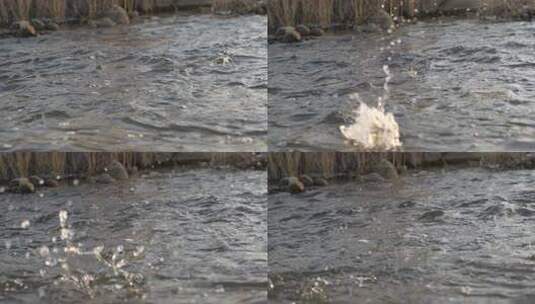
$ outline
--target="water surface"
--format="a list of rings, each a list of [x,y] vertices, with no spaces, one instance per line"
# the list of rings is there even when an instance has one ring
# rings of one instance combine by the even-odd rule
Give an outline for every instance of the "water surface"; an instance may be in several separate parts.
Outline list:
[[[262,303],[266,301],[267,244],[266,201],[266,173],[258,171],[209,170],[176,170],[149,172],[146,176],[111,185],[86,185],[61,187],[30,195],[0,195],[0,207],[3,211],[0,217],[0,302],[13,303],[119,303]],[[61,227],[60,211],[67,211],[66,227]],[[104,261],[98,260],[93,252],[100,247]],[[72,238],[62,239],[62,235],[69,235],[68,230],[74,234]],[[64,253],[65,248],[76,250],[80,253]]]
[[[269,241],[270,299],[275,303],[286,303],[303,300],[337,303],[373,303],[531,303],[535,297],[533,293],[535,275],[532,270],[535,265],[534,252],[535,189],[535,171],[491,171],[483,169],[452,169],[444,171],[416,172],[403,178],[401,184],[364,184],[350,183],[338,184],[297,195],[282,193],[269,195]]]
[[[266,114],[267,92],[267,50],[266,17],[254,16],[230,18],[207,15],[173,15],[168,17],[143,19],[133,25],[98,30],[85,28],[61,31],[31,39],[3,39],[0,43],[0,110],[3,118],[0,124],[0,150],[43,150],[60,149],[64,151],[96,150],[101,151],[122,151],[132,149],[139,151],[266,151],[267,118]]]
[[[365,103],[376,107],[378,98],[384,95],[385,74],[382,66],[388,65],[393,76],[389,85],[390,92],[386,107],[387,112],[392,112],[400,126],[402,150],[411,151],[525,151],[535,148],[533,111],[535,70],[535,61],[533,37],[534,24],[526,22],[488,23],[472,20],[445,19],[440,21],[428,21],[404,26],[392,35],[370,34],[354,32],[334,34],[297,44],[269,44],[269,145],[272,150],[300,150],[307,151],[330,150],[348,151],[356,148],[345,142],[338,126],[350,123],[354,117],[350,112],[360,104],[350,98],[356,92]]]

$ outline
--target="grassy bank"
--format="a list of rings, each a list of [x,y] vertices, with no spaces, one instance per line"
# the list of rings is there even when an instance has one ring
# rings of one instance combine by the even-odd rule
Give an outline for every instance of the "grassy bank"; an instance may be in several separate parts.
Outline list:
[[[54,152],[16,152],[12,153],[0,153],[0,182],[5,182],[17,177],[27,177],[32,175],[47,176],[49,177],[58,175],[63,176],[86,176],[101,173],[108,164],[113,160],[119,160],[128,170],[135,166],[141,169],[155,166],[176,165],[188,165],[203,162],[210,162],[216,165],[235,165],[239,167],[246,167],[256,159],[252,153],[134,153],[130,152],[114,153],[86,152],[82,153]]]
[[[210,4],[210,2],[202,1],[180,0],[0,0],[0,26],[6,26],[17,20],[30,20],[34,18],[48,18],[60,23],[70,19],[77,20],[91,19],[99,16],[109,8],[114,5],[119,5],[124,8],[129,12],[137,11],[147,13],[163,11],[176,10],[182,7],[186,8],[190,7],[201,6],[206,3]],[[214,0],[214,5],[218,2],[226,2],[231,0],[218,1]]]
[[[416,168],[454,164],[477,165],[481,166],[509,168],[528,167],[535,165],[527,153],[408,153],[393,152],[383,153],[371,153],[363,152],[347,153],[337,152],[303,153],[296,152],[294,153],[270,153],[268,159],[268,174],[270,180],[277,180],[290,176],[299,176],[303,174],[312,175],[319,175],[328,178],[347,176],[352,173],[365,174],[377,160],[386,159],[393,163],[398,168],[405,166],[412,168]]]
[[[315,24],[324,27],[328,27],[333,24],[362,24],[372,14],[382,7],[392,16],[413,15],[418,5],[419,0],[319,0],[272,0],[268,2],[268,16],[271,31],[281,26],[288,25],[294,26],[298,24]]]
[[[314,25],[319,25],[326,28],[334,24],[357,25],[363,23],[380,8],[384,8],[392,17],[402,17],[407,18],[431,16],[439,15],[443,13],[460,13],[465,14],[467,10],[457,10],[446,5],[444,0],[269,0],[268,5],[268,13],[270,32],[282,26],[294,26],[299,24]],[[480,9],[475,12],[486,15],[492,15],[502,18],[516,17],[521,14],[526,6],[535,8],[535,0],[482,0]]]

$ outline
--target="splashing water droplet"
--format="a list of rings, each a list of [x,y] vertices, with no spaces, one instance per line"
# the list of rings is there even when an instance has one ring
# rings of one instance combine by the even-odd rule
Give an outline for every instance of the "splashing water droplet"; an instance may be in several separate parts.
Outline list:
[[[68,213],[67,211],[63,210],[62,209],[59,213],[60,222],[60,226],[63,228],[65,228],[67,227]]]
[[[30,227],[30,221],[28,220],[24,220],[21,224],[21,228],[26,229]]]

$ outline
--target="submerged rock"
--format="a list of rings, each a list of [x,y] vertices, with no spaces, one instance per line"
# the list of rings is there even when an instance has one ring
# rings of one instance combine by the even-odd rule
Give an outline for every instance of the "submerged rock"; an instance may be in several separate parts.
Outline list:
[[[130,23],[130,19],[128,14],[126,10],[118,5],[114,5],[106,12],[105,16],[117,24],[128,24]]]
[[[37,36],[37,32],[35,28],[27,21],[20,21],[13,23],[13,24],[11,28],[15,31],[14,32],[15,35],[19,37],[33,37]]]
[[[282,27],[278,30],[276,35],[278,40],[282,42],[288,43],[299,42],[303,39],[300,33],[293,27],[288,26],[286,27]]]
[[[97,183],[102,184],[111,184],[115,182],[115,179],[110,176],[109,174],[105,173],[100,175],[95,179]]]
[[[113,179],[118,180],[127,180],[129,177],[128,173],[125,167],[118,161],[114,160],[108,167],[108,173]]]
[[[421,216],[418,219],[422,221],[434,221],[438,219],[436,218],[442,217],[445,213],[444,211],[440,210],[433,210],[435,211],[430,211],[425,213]]]
[[[369,174],[362,176],[362,181],[368,183],[384,183],[386,180],[379,174],[374,172],[374,173]]]
[[[94,21],[90,21],[89,25],[92,27],[99,28],[108,28],[116,26],[116,23],[111,19],[107,17]]]
[[[8,191],[14,193],[22,193],[20,194],[34,193],[35,191],[35,187],[30,181],[28,178],[19,178],[12,180],[9,184]]]

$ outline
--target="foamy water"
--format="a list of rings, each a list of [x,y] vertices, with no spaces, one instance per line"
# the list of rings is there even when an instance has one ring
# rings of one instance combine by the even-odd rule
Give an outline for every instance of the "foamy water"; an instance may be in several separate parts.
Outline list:
[[[389,67],[386,65],[382,67],[386,75],[384,85],[384,95],[378,99],[378,103],[377,107],[371,107],[362,101],[359,95],[355,93],[350,96],[350,99],[358,101],[360,105],[358,109],[353,111],[354,117],[354,123],[348,126],[340,126],[340,130],[342,134],[351,144],[367,150],[377,149],[386,150],[393,150],[401,147],[399,126],[392,113],[385,113],[384,104],[389,98],[389,83],[393,76],[390,71]]]

